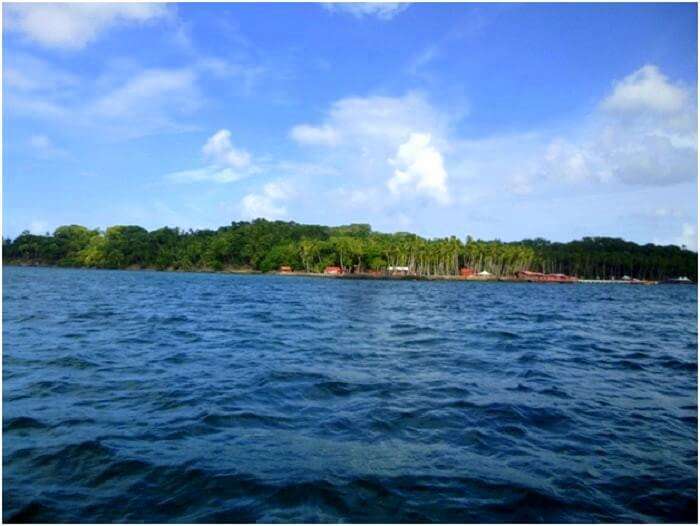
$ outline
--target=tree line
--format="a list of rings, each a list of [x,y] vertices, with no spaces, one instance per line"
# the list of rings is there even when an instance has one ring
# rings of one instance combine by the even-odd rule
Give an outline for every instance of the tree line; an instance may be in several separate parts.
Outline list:
[[[298,271],[321,272],[328,266],[338,266],[347,272],[385,271],[391,267],[409,267],[409,272],[424,276],[457,275],[462,267],[489,272],[497,276],[509,276],[520,270],[562,273],[590,279],[629,276],[641,279],[657,280],[685,275],[697,282],[697,253],[677,246],[640,245],[617,238],[589,237],[566,243],[551,242],[541,238],[516,242],[486,241],[468,237],[463,241],[455,237],[428,239],[406,232],[387,234],[373,231],[369,225],[361,224],[333,227],[257,219],[251,222],[235,222],[215,230],[184,230],[166,227],[150,231],[138,226],[112,226],[103,231],[78,225],[60,226],[52,234],[36,235],[25,231],[14,239],[3,239],[3,263],[115,269],[134,268],[189,271],[202,270],[217,271],[246,269],[267,272],[286,266]]]

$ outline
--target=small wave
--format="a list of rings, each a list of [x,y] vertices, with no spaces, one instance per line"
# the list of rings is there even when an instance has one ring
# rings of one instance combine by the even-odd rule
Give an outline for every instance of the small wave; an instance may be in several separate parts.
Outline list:
[[[91,487],[98,487],[115,479],[119,479],[122,483],[124,478],[141,476],[153,466],[146,462],[139,460],[120,460],[118,461],[109,463],[107,467],[89,481],[88,484]]]
[[[369,387],[357,384],[339,381],[325,381],[313,385],[311,388],[311,392],[322,397],[333,396],[349,396],[355,393],[366,392]]]
[[[498,428],[497,431],[503,434],[505,434],[515,438],[524,438],[527,434],[526,430],[519,426],[515,425],[505,425]]]
[[[398,347],[418,347],[420,348],[438,346],[445,343],[450,340],[443,337],[425,337],[419,338],[405,339],[398,343]]]
[[[539,391],[539,394],[550,396],[563,399],[570,399],[572,398],[568,393],[561,389],[555,386]]]
[[[553,379],[554,377],[550,374],[540,370],[529,368],[524,371],[518,375],[523,378],[530,379]]]
[[[695,372],[698,370],[698,366],[697,362],[687,361],[676,359],[671,358],[669,359],[660,360],[659,364],[663,367],[670,369],[687,372]]]
[[[236,413],[218,414],[220,413],[207,414],[200,419],[206,425],[218,428],[226,428],[240,426],[285,427],[292,419],[276,415],[267,415],[246,411],[242,411]]]
[[[521,392],[531,392],[534,390],[533,389],[521,383],[518,383],[518,385],[514,387],[511,387],[505,388],[510,391]]]
[[[150,323],[157,323],[165,325],[176,325],[182,323],[188,322],[191,320],[187,316],[179,314],[175,315],[162,315],[156,314],[148,317],[147,321]]]
[[[97,364],[88,360],[75,356],[64,356],[47,362],[45,364],[60,367],[80,369],[88,369],[92,368],[97,367]]]
[[[4,431],[13,431],[27,429],[43,429],[48,427],[47,425],[31,417],[22,416],[18,417],[11,418],[3,422],[3,427]]]

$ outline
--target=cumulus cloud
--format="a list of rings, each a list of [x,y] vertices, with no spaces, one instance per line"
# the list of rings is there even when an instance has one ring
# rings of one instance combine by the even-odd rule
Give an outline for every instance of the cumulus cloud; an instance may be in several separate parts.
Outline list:
[[[333,103],[323,124],[315,125],[303,124],[292,128],[291,135],[298,142],[305,144],[322,144],[331,145],[356,143],[365,140],[395,143],[405,141],[410,133],[417,128],[436,132],[444,135],[449,119],[430,105],[425,97],[418,93],[411,92],[401,97],[372,96],[366,97],[350,97],[339,100]]]
[[[316,163],[335,167],[339,173],[337,182],[344,190],[328,196],[339,206],[373,212],[380,208],[387,213],[400,208],[412,215],[431,205],[446,206],[478,202],[492,202],[527,195],[529,200],[546,194],[561,199],[576,184],[578,193],[597,192],[603,185],[613,187],[658,187],[693,182],[697,176],[696,101],[691,89],[665,76],[658,68],[646,66],[611,83],[610,90],[585,119],[570,123],[567,133],[556,133],[543,129],[498,136],[463,139],[458,136],[455,115],[432,104],[419,91],[396,97],[383,96],[349,97],[335,101],[318,122],[306,122],[290,129],[290,137],[302,147],[314,146],[307,150]]]
[[[100,34],[115,25],[133,23],[143,23],[167,16],[168,10],[165,4],[126,3],[122,4],[80,3],[28,4],[7,4],[5,7],[7,15],[6,19],[7,29],[21,33],[25,38],[45,47],[75,50],[83,48],[89,43],[97,39]]]
[[[383,20],[390,20],[398,14],[408,8],[409,4],[405,3],[391,3],[387,2],[377,3],[351,2],[353,3],[331,3],[323,4],[324,8],[330,11],[350,14],[356,18],[373,17]]]
[[[594,150],[558,138],[551,141],[545,150],[542,169],[547,177],[553,180],[575,183],[590,180],[607,181],[610,177],[610,173],[602,159]]]
[[[427,197],[442,205],[450,202],[447,184],[447,172],[442,153],[449,148],[449,132],[451,117],[435,108],[420,93],[409,93],[400,97],[375,96],[363,97],[350,97],[338,100],[331,105],[323,122],[315,125],[309,124],[298,125],[290,131],[291,137],[303,146],[311,145],[327,149],[323,162],[336,167],[347,177],[358,183],[374,183],[377,177],[383,178],[390,197],[396,199],[419,196]]]
[[[678,83],[672,83],[656,66],[646,65],[615,84],[612,92],[602,103],[597,140],[593,141],[590,149],[597,151],[607,164],[613,176],[623,183],[647,185],[661,185],[693,180],[697,177],[697,104],[690,89]]]
[[[412,133],[407,141],[399,146],[395,157],[388,162],[396,167],[393,176],[387,181],[387,186],[394,195],[400,195],[404,192],[426,195],[434,199],[439,203],[446,204],[450,202],[447,186],[447,173],[444,167],[443,158],[440,152],[430,144],[431,138],[430,134]]]
[[[689,94],[686,88],[672,84],[666,76],[654,65],[646,65],[614,84],[613,92],[604,99],[602,106],[606,111],[622,113],[652,112],[662,114],[672,114],[686,110],[689,102]]]
[[[250,155],[247,151],[234,147],[231,138],[231,132],[225,128],[218,131],[209,137],[202,148],[203,157],[211,163],[210,165],[200,168],[175,172],[165,175],[166,180],[177,183],[211,182],[218,183],[230,183],[238,181],[259,171],[258,167],[252,164]]]
[[[287,213],[285,202],[295,194],[294,189],[288,181],[278,180],[265,184],[260,192],[247,194],[241,201],[241,212],[243,217],[247,219],[263,218],[272,219],[279,219],[285,217]]]
[[[231,132],[226,129],[222,129],[209,138],[202,149],[204,156],[219,166],[229,166],[233,168],[244,168],[250,165],[250,156],[248,152],[233,147],[231,140]]]
[[[646,65],[614,84],[611,93],[602,100],[598,110],[589,121],[579,126],[585,130],[575,139],[553,138],[545,148],[539,162],[539,175],[554,180],[576,183],[585,182],[613,182],[631,185],[660,186],[695,180],[697,176],[697,135],[696,130],[697,106],[690,89],[670,81],[656,66]]]

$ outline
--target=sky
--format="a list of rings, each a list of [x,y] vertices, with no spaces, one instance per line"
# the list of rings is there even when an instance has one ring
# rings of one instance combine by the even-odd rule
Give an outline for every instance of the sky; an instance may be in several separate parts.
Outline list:
[[[615,236],[642,243],[677,244],[697,250],[697,6],[693,4],[3,4],[3,236],[14,237],[25,229],[40,234],[67,223],[103,228],[120,223],[146,227],[213,228],[259,217],[329,225],[368,223],[381,232],[411,231],[429,237],[455,236],[508,241],[539,237],[563,242],[587,236]]]

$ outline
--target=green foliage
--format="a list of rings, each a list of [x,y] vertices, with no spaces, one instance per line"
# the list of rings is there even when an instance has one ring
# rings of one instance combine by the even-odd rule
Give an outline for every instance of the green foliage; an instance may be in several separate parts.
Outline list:
[[[258,219],[251,222],[236,222],[216,230],[185,231],[166,227],[149,232],[139,226],[111,226],[104,233],[78,225],[58,227],[52,235],[34,235],[25,231],[13,240],[3,238],[3,261],[9,263],[55,265],[106,268],[150,268],[164,270],[209,270],[248,269],[266,272],[285,266],[308,272],[322,272],[326,266],[341,266],[348,272],[385,271],[391,266],[404,266],[417,275],[457,275],[461,267],[470,267],[477,271],[486,270],[497,276],[507,276],[524,269],[571,274],[584,278],[618,278],[625,274],[642,279],[661,279],[683,275],[697,281],[697,253],[674,246],[640,245],[615,238],[589,237],[567,243],[553,243],[540,238],[518,242],[484,241],[467,237],[464,243],[455,237],[427,239],[405,232],[390,234],[373,232],[368,224],[356,224],[334,227]]]

